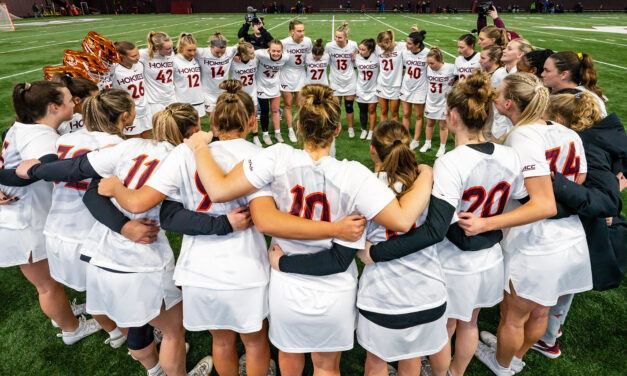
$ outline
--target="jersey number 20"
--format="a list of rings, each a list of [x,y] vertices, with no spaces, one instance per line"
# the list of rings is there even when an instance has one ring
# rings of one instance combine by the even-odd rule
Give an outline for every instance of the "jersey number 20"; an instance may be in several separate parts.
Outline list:
[[[464,192],[462,196],[462,201],[469,201],[474,198],[476,199],[467,210],[467,212],[475,212],[478,208],[482,206],[480,217],[489,217],[503,213],[510,191],[510,184],[505,181],[501,181],[492,188],[487,195],[485,187],[479,186],[471,187]],[[500,193],[497,210],[492,213],[492,207],[497,193]]]

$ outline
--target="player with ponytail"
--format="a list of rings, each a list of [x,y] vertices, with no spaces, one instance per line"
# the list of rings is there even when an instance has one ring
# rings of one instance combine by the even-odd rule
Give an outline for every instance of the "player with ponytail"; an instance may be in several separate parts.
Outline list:
[[[377,80],[376,94],[379,100],[379,104],[381,109],[381,121],[388,120],[388,111],[391,111],[391,116],[392,120],[399,121],[399,116],[400,94],[403,77],[402,54],[406,49],[406,42],[394,42],[394,31],[391,29],[378,33],[376,40],[377,44],[375,51],[379,64],[379,72]]]
[[[61,135],[85,130],[82,112],[82,107],[85,99],[98,93],[98,86],[90,80],[82,77],[73,77],[59,73],[58,73],[53,76],[52,81],[61,83],[66,86],[72,95],[74,104],[74,112],[72,120],[62,123],[56,131]]]
[[[236,56],[240,57],[231,63],[231,75],[232,79],[239,80],[242,86],[241,90],[250,96],[254,104],[254,112],[256,115],[258,106],[256,72],[257,74],[258,62],[253,45],[241,38],[238,44]],[[259,138],[257,121],[256,121],[252,130],[253,141],[257,146],[261,146],[261,142]]]
[[[419,144],[418,140],[422,131],[424,114],[424,109],[428,91],[427,72],[427,56],[429,53],[429,49],[425,47],[424,41],[426,32],[423,30],[419,31],[415,24],[406,39],[406,48],[402,53],[402,61],[406,71],[403,77],[400,98],[402,103],[403,115],[403,125],[409,130],[410,123],[412,112],[414,112],[415,118],[415,122],[414,137],[410,146],[412,150],[417,148]]]
[[[154,114],[163,109],[169,104],[176,101],[175,87],[173,78],[174,70],[174,58],[173,43],[170,37],[166,33],[150,31],[147,36],[147,48],[139,50],[140,57],[139,61],[144,67],[143,74],[145,82],[145,91],[147,103],[147,111],[148,119],[151,119]]]
[[[192,34],[183,32],[179,36],[176,48],[177,53],[173,60],[174,62],[174,79],[176,99],[178,103],[190,103],[196,110],[200,118],[204,117],[206,113],[204,105],[204,92],[201,79],[201,72],[199,64],[195,58],[197,51],[197,43],[195,38]]]

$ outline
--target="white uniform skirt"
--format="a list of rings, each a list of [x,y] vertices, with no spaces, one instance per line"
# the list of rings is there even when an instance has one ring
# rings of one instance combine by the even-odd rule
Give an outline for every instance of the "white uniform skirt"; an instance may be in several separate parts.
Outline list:
[[[217,330],[230,330],[240,333],[254,333],[262,329],[263,321],[268,315],[268,285],[265,286],[234,290],[219,290],[190,286],[182,286],[183,292],[183,324],[186,329],[192,331]]]
[[[358,93],[355,100],[359,103],[369,103],[367,104],[374,103],[378,103],[378,99],[377,94],[376,96],[374,92],[372,93],[361,93],[361,95]]]
[[[438,319],[432,322],[403,329],[392,329],[383,327],[376,324],[359,314],[357,329],[357,339],[359,344],[366,350],[387,362],[390,362],[430,355],[437,353],[448,343],[448,335],[446,326],[448,318],[444,315]]]
[[[560,251],[544,255],[530,255],[519,252],[504,252],[505,260],[505,269],[504,290],[510,293],[509,283],[510,279],[517,295],[523,298],[530,300],[543,306],[552,306],[556,304],[559,297],[564,295],[578,293],[592,289],[592,275],[588,249],[586,240],[584,239],[571,247]]]
[[[106,315],[114,321],[119,327],[139,327],[148,323],[160,314],[163,302],[167,311],[182,300],[182,295],[180,291],[175,285],[173,279],[174,261],[160,271],[136,273],[121,273],[108,271],[90,264],[87,267],[87,294],[86,309],[88,313]]]
[[[357,292],[357,285],[352,289],[344,291],[322,291],[281,281],[273,275],[270,280],[269,297],[269,338],[273,345],[282,351],[290,353],[329,352],[347,351],[353,348],[354,334],[357,316],[356,300]]]
[[[215,110],[216,105],[217,101],[218,98],[221,93],[204,93],[204,105],[205,113],[213,113]]]
[[[354,79],[350,84],[346,86],[332,85],[331,86],[334,92],[334,96],[341,96],[339,97],[348,96],[352,96],[356,95],[356,82]]]
[[[425,106],[424,114],[426,118],[430,119],[441,120],[446,120],[446,106],[440,106],[440,107],[429,105],[428,102]]]
[[[401,90],[399,98],[404,102],[414,104],[423,104],[426,102],[427,92],[426,90],[412,91],[414,92]]]
[[[499,262],[489,269],[477,273],[469,274],[456,274],[448,273],[444,270],[447,292],[447,307],[445,315],[448,318],[458,319],[467,322],[471,321],[473,310],[477,308],[485,308],[494,306],[503,300],[503,291],[504,269],[503,262]]]
[[[375,92],[377,97],[380,98],[391,100],[399,100],[400,98],[400,91],[401,87],[394,87],[378,85],[377,84]]]
[[[80,260],[80,255],[81,243],[70,242],[54,237],[46,236],[46,248],[50,272],[53,279],[77,291],[86,291],[86,273],[87,263]]]
[[[2,244],[2,248],[0,251],[0,267],[9,267],[19,265],[28,264],[32,254],[32,264],[47,258],[45,244],[45,240],[42,229],[33,229],[28,227],[23,229],[18,229],[0,228],[0,241]]]
[[[306,75],[305,70],[301,67],[298,69],[287,69],[284,67],[280,73],[280,88],[281,92],[299,92],[305,84],[306,79]]]

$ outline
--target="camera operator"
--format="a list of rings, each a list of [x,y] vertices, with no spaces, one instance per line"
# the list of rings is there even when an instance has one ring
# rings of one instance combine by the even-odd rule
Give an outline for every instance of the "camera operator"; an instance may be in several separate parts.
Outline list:
[[[496,8],[491,0],[480,4],[477,8],[478,15],[476,32],[479,33],[483,27],[487,25],[486,15],[492,18],[495,26],[501,29],[505,29],[508,36],[508,40],[516,39],[522,37],[514,31],[507,30],[503,22],[499,17]]]
[[[247,14],[245,18],[246,21],[238,31],[238,38],[244,38],[244,40],[252,44],[255,50],[260,49],[269,48],[268,44],[273,38],[271,34],[264,28],[263,17],[257,17],[256,14]],[[253,29],[253,33],[249,35],[249,31],[251,24]]]

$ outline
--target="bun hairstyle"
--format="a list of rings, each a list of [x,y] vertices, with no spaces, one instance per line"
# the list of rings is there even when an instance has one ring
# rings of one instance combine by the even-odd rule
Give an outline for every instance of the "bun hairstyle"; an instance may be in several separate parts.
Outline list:
[[[86,98],[91,95],[92,92],[99,90],[97,85],[92,81],[82,77],[75,77],[73,78],[67,74],[61,73],[55,73],[51,81],[60,83],[68,89],[72,95],[72,97],[77,97],[81,99],[81,100]]]
[[[501,56],[502,58],[503,51],[501,47],[494,45],[490,45],[492,46],[487,46],[483,48],[482,47],[482,51],[486,51],[487,56],[492,60],[496,60],[497,65],[500,67],[504,66],[503,62],[501,60]]]
[[[472,34],[463,34],[463,35],[459,37],[458,41],[462,41],[467,45],[470,47],[474,48],[474,47],[476,43],[476,37]]]
[[[298,117],[300,125],[299,131],[305,143],[310,143],[322,147],[330,146],[340,123],[340,118],[341,110],[338,102],[333,95],[333,90],[326,86],[318,84],[311,84],[303,87],[300,92],[301,96],[301,103],[298,110]]]
[[[190,33],[181,33],[179,36],[176,47],[176,49],[180,54],[180,51],[187,46],[191,45],[196,46],[197,42],[193,35]]]
[[[376,44],[374,39],[370,38],[369,38],[362,40],[360,43],[360,45],[364,45],[369,51],[370,53],[374,52]]]
[[[511,99],[517,106],[521,113],[521,117],[513,127],[517,127],[534,123],[540,119],[546,111],[549,101],[549,90],[543,86],[541,80],[531,73],[515,73],[504,78],[502,82],[505,83],[503,90],[503,96],[507,99]],[[504,139],[510,134],[508,132]]]
[[[189,103],[172,103],[163,110],[158,112],[154,115],[152,120],[153,128],[153,134],[156,141],[166,141],[175,146],[183,143],[187,130],[191,127],[198,126],[198,122],[199,118],[197,110]]]
[[[82,109],[83,119],[86,127],[88,131],[98,131],[110,134],[117,135],[122,138],[126,138],[123,134],[118,124],[119,118],[124,112],[131,113],[134,105],[133,99],[126,91],[119,89],[104,89],[95,96],[88,97],[84,101]]]
[[[495,40],[494,44],[502,49],[505,48],[509,41],[506,30],[497,27],[493,25],[489,25],[481,29],[480,33],[482,33],[488,38]]]
[[[424,49],[424,41],[426,33],[425,29],[418,32],[413,32],[408,35],[408,38],[410,38],[414,44],[419,45],[420,49]]]
[[[289,27],[289,31],[293,31],[297,25],[303,25],[303,22],[299,20],[295,19],[291,21],[290,20]]]
[[[554,95],[550,96],[548,108],[546,113],[549,118],[558,122],[563,122],[563,125],[578,132],[582,131],[592,126],[602,120],[603,116],[598,102],[594,96],[584,91],[573,94],[567,93]]]
[[[324,49],[323,43],[323,39],[316,39],[314,43],[311,51],[313,56],[322,56],[324,53],[325,47]]]
[[[449,111],[455,110],[469,130],[478,131],[482,131],[485,125],[491,121],[492,115],[492,104],[497,95],[491,84],[490,75],[482,70],[475,69],[470,76],[467,76],[465,80],[457,83],[447,95],[447,106]]]
[[[566,71],[570,72],[570,80],[576,84],[582,86],[598,95],[605,102],[601,88],[597,86],[597,75],[592,58],[588,54],[584,53],[577,54],[571,51],[565,51],[556,53],[550,56],[554,63],[559,73]]]
[[[121,41],[119,42],[115,42],[114,44],[118,53],[122,55],[126,56],[128,52],[136,48],[136,47],[133,43],[126,41]]]
[[[343,22],[336,30],[336,32],[342,32],[346,39],[348,39],[349,28],[347,22]]]
[[[378,33],[377,38],[377,43],[388,42],[393,43],[394,41],[394,32],[392,29],[388,29],[388,30]]]
[[[210,36],[209,39],[209,45],[212,47],[226,47],[227,42],[228,42],[225,36],[220,32],[216,32]]]
[[[59,82],[45,81],[37,81],[30,83],[18,83],[13,88],[12,98],[13,104],[16,114],[16,120],[22,123],[31,124],[44,117],[47,113],[49,104],[53,103],[59,106],[63,105],[64,94],[61,89],[65,86]]]
[[[161,49],[164,43],[171,41],[171,39],[166,33],[160,32],[156,32],[152,31],[148,33],[147,40],[148,53],[151,60],[154,56],[154,53]]]
[[[218,87],[226,92],[220,95],[217,101],[215,110],[213,114],[213,125],[221,132],[229,132],[235,130],[241,132],[247,132],[250,118],[255,115],[254,108],[254,103],[251,97],[243,91],[241,81],[231,79],[223,81]]]
[[[393,190],[399,198],[403,196],[412,186],[418,175],[418,165],[415,155],[411,150],[409,146],[411,139],[409,132],[401,123],[393,120],[387,120],[380,123],[375,127],[371,143],[382,163],[382,171],[386,171],[389,188]],[[395,182],[401,182],[402,186],[400,192],[395,188]]]
[[[247,54],[249,50],[250,49],[254,49],[253,45],[251,43],[247,42],[246,42],[244,38],[240,38],[237,46],[237,50],[236,55],[241,57],[243,54]]]
[[[441,63],[443,62],[443,54],[441,49],[437,46],[432,46],[430,49],[428,55],[427,53],[427,57],[432,57],[437,61]]]

